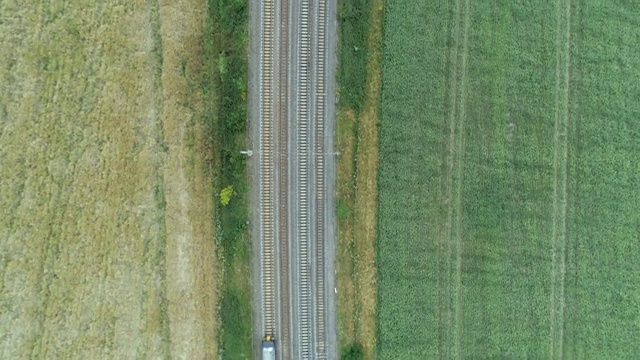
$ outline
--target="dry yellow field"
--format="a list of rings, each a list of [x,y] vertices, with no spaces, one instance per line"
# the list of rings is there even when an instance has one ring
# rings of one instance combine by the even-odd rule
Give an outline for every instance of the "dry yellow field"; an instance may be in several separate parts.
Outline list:
[[[0,359],[53,358],[97,359],[102,358],[213,358],[217,356],[217,292],[219,275],[216,267],[211,183],[204,152],[203,97],[199,74],[203,63],[201,45],[206,8],[204,0],[148,1],[53,1],[29,2],[10,0],[0,2],[0,263]]]

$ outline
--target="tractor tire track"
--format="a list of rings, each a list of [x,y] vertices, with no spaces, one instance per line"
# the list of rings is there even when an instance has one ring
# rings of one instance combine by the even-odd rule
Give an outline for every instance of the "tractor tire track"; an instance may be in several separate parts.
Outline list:
[[[453,19],[455,25],[452,30],[453,44],[450,55],[451,69],[448,94],[449,98],[450,110],[446,132],[447,140],[443,151],[444,159],[443,163],[442,204],[442,212],[447,214],[440,230],[440,245],[441,271],[444,279],[441,285],[444,291],[440,299],[441,322],[445,328],[446,335],[442,335],[441,346],[445,358],[461,358],[462,306],[462,190],[464,147],[464,126],[466,95],[465,91],[467,72],[469,19],[469,0],[458,0],[455,4]]]
[[[456,140],[456,201],[454,205],[456,208],[456,226],[455,233],[456,255],[456,287],[455,312],[456,316],[455,349],[454,358],[462,358],[461,348],[462,328],[462,220],[462,185],[463,179],[464,145],[465,141],[464,137],[466,112],[466,90],[468,51],[469,21],[470,14],[469,5],[469,0],[464,0],[464,6],[462,43],[461,66],[461,77],[459,82],[458,127],[458,132]]]
[[[551,277],[550,350],[550,358],[562,358],[564,351],[564,326],[566,255],[566,240],[567,226],[566,222],[568,201],[567,180],[568,138],[569,118],[569,94],[571,29],[570,25],[571,13],[571,5],[570,0],[558,0],[558,17],[556,50],[557,54],[556,73],[556,101],[554,139],[554,173],[553,202],[552,253]]]
[[[440,321],[442,328],[439,332],[439,352],[445,358],[450,358],[450,337],[452,325],[452,317],[450,303],[451,284],[450,279],[451,239],[451,226],[453,214],[451,205],[452,191],[452,176],[454,164],[452,156],[456,121],[456,97],[457,61],[458,53],[460,0],[456,0],[452,21],[456,23],[451,35],[454,42],[452,47],[449,61],[452,68],[449,76],[448,93],[450,110],[449,117],[444,125],[443,132],[443,146],[442,150],[441,187],[441,213],[443,217],[439,232],[439,281],[440,295],[438,300]]]

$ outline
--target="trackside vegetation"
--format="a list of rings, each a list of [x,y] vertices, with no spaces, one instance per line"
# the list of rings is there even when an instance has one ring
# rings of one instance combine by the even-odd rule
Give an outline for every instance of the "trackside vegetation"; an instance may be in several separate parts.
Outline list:
[[[369,50],[367,41],[370,33],[370,18],[373,0],[356,0],[352,1],[343,0],[339,2],[339,20],[340,64],[338,69],[340,90],[340,106],[359,112],[364,105],[366,93],[367,77],[367,66]]]
[[[362,346],[358,343],[352,343],[352,344],[346,347],[342,350],[341,357],[342,360],[360,360],[365,358],[364,350]]]
[[[387,0],[385,4],[385,25],[379,167],[377,355],[381,359],[472,358],[631,358],[640,351],[637,335],[640,331],[640,284],[639,239],[640,167],[636,164],[640,148],[639,104],[640,54],[637,50],[640,17],[630,2],[562,0],[545,4],[504,0],[488,2]]]
[[[221,301],[220,312],[221,330],[219,336],[220,352],[223,359],[244,359],[251,358],[252,350],[251,333],[252,329],[251,308],[250,265],[250,242],[247,225],[249,220],[247,196],[246,158],[239,152],[246,148],[247,138],[246,128],[247,108],[247,82],[248,4],[247,0],[208,0],[208,12],[206,44],[206,55],[207,78],[205,95],[207,99],[207,122],[212,140],[215,181],[213,195],[218,208],[216,212],[220,253],[223,262],[224,276],[221,287]]]
[[[357,0],[353,1],[339,1],[339,58],[338,85],[340,97],[338,116],[337,149],[340,154],[338,159],[337,204],[339,235],[337,260],[338,318],[340,333],[339,346],[341,359],[375,359],[375,337],[376,281],[375,250],[377,203],[378,131],[381,77],[380,67],[382,36],[382,0]]]

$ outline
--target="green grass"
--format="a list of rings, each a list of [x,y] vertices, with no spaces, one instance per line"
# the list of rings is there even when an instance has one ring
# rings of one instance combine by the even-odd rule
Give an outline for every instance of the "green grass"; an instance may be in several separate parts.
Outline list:
[[[534,358],[566,356],[570,358],[629,358],[640,351],[634,335],[640,332],[640,292],[635,284],[640,283],[638,190],[639,170],[635,159],[640,152],[638,108],[640,56],[633,43],[640,34],[630,5],[593,1],[570,5],[570,17],[565,2],[544,5],[502,1],[482,3],[426,2],[394,0],[386,2],[383,92],[380,143],[378,273],[378,357],[384,359],[471,357],[488,358]]]
[[[248,39],[248,2],[244,0],[226,0],[220,1],[208,0],[209,14],[207,33],[212,42],[206,45],[207,70],[212,88],[208,88],[205,93],[209,102],[207,112],[213,146],[216,180],[214,190],[215,202],[217,206],[220,245],[224,266],[224,276],[220,309],[221,330],[219,336],[221,354],[223,359],[251,359],[252,349],[251,287],[250,282],[250,242],[247,225],[249,219],[247,198],[246,159],[239,151],[246,148],[246,124],[247,58],[246,47]],[[221,190],[232,184],[235,193],[229,204],[224,207],[220,202],[219,195]]]
[[[367,42],[370,31],[369,21],[371,9],[370,0],[356,0],[346,1],[339,1],[339,27],[340,35],[339,39],[340,63],[338,73],[338,78],[340,86],[340,103],[341,107],[359,112],[364,105],[366,93],[368,50],[369,51]]]
[[[343,360],[364,360],[365,358],[364,350],[362,346],[362,345],[355,343],[349,345],[342,350],[341,357],[339,357]]]

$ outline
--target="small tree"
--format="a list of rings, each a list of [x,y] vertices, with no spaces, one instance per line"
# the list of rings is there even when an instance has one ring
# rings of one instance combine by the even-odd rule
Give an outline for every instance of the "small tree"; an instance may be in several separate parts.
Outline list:
[[[220,200],[222,205],[225,206],[229,204],[234,193],[233,186],[229,185],[223,189],[222,190],[220,194]]]
[[[341,360],[362,360],[365,358],[364,355],[364,350],[361,344],[357,343],[353,343],[344,348],[342,352]]]

